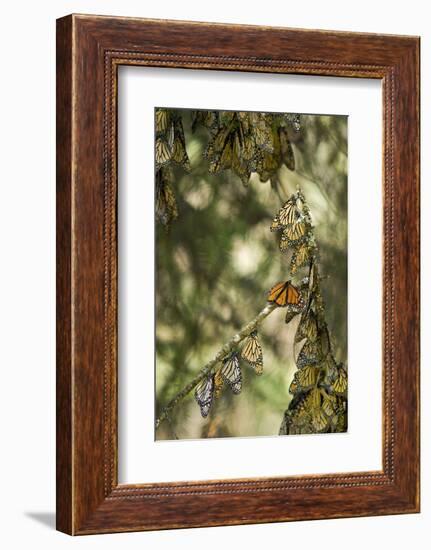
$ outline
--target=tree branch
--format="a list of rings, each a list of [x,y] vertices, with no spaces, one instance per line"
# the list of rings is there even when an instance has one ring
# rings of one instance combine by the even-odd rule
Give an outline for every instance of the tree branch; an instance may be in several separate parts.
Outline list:
[[[277,308],[276,304],[271,303],[266,305],[258,314],[254,319],[242,327],[239,332],[234,335],[230,340],[223,345],[214,357],[204,367],[181,391],[176,394],[162,410],[155,423],[155,430],[159,427],[162,421],[168,417],[170,411],[185,397],[196,387],[198,383],[211,373],[219,362],[221,361],[246,337],[268,316]]]

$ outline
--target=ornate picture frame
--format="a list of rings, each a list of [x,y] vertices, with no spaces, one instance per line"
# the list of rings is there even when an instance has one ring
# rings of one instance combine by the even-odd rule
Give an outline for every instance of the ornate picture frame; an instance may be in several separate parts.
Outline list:
[[[72,535],[101,533],[419,512],[419,72],[419,38],[415,37],[94,16],[74,14],[57,20],[57,529]],[[375,471],[227,480],[168,482],[127,485],[118,483],[117,258],[117,105],[118,69],[120,65],[380,79],[383,91],[383,302],[382,306],[383,408],[382,471]]]

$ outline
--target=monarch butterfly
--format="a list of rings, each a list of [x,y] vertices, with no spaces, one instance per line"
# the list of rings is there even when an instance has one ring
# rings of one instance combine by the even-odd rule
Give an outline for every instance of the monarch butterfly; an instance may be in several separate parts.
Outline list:
[[[298,391],[306,391],[310,389],[315,386],[319,377],[320,371],[319,367],[308,366],[303,368],[296,371],[292,381],[289,387],[289,393],[294,394]]]
[[[322,432],[327,431],[328,427],[329,421],[327,417],[324,413],[321,408],[318,408],[312,411],[312,425],[315,431],[318,432]]]
[[[313,342],[306,340],[299,353],[296,360],[297,367],[300,369],[308,365],[314,365],[319,362],[320,354],[320,349],[317,341]]]
[[[284,228],[281,237],[279,245],[281,252],[285,251],[290,245],[295,243],[301,240],[305,235],[307,231],[307,226],[304,218],[301,218],[289,225]]]
[[[261,375],[263,372],[263,354],[261,346],[258,339],[258,335],[257,331],[251,332],[246,341],[243,348],[242,347],[241,357],[251,365],[254,369],[257,375]]]
[[[169,227],[170,223],[178,217],[178,210],[175,195],[169,181],[170,174],[168,170],[167,174],[165,168],[161,168],[157,174],[156,179],[156,219],[160,221],[166,228]]]
[[[255,159],[256,157],[256,146],[255,142],[252,137],[252,134],[248,133],[247,135],[243,137],[242,142],[242,148],[241,153],[244,159],[249,162]]]
[[[214,389],[214,376],[211,375],[205,379],[196,387],[195,392],[195,398],[200,407],[202,417],[206,418],[209,412],[213,401]]]
[[[221,373],[221,369],[220,369],[215,373],[214,378],[214,395],[217,400],[220,397],[224,383],[222,374]]]
[[[256,171],[259,175],[261,182],[266,182],[274,176],[280,166],[280,143],[278,131],[279,130],[275,129],[271,131],[271,139],[272,141],[271,150],[261,150],[256,163]]]
[[[224,381],[228,383],[231,389],[234,394],[240,394],[242,387],[242,375],[241,370],[239,364],[238,354],[234,352],[229,356],[223,360],[223,365],[220,371]]]
[[[214,111],[192,111],[192,131],[194,131],[198,123],[199,123],[206,127],[210,129],[215,128],[218,124],[218,112]]]
[[[190,162],[184,144],[177,136],[174,141],[171,159],[178,164],[183,167],[186,171],[190,171]]]
[[[230,132],[230,127],[223,126],[218,129],[212,136],[207,146],[204,155],[210,162],[215,156],[220,156]]]
[[[304,391],[305,391],[315,386],[319,378],[320,372],[320,368],[318,367],[309,365],[302,368],[298,370],[295,374],[296,381],[298,386]]]
[[[263,118],[261,118],[254,127],[253,130],[254,141],[255,141],[257,147],[261,149],[272,153],[273,151],[271,131],[270,127],[268,126]]]
[[[172,154],[172,145],[169,145],[163,137],[160,137],[156,139],[155,151],[156,167],[157,169],[169,162],[171,158]]]
[[[206,155],[209,161],[209,171],[212,173],[217,173],[222,170],[230,168],[232,161],[232,143],[227,128],[222,128],[216,135],[213,140],[208,146]]]
[[[278,216],[279,221],[282,226],[286,226],[295,222],[301,215],[300,211],[298,207],[301,201],[298,199],[296,195],[292,195],[285,203],[279,211]]]
[[[183,167],[186,171],[190,171],[190,162],[186,151],[184,133],[181,120],[176,118],[174,126],[174,139],[172,149],[171,159],[175,162]]]
[[[317,388],[313,388],[309,393],[307,396],[306,401],[307,406],[309,409],[311,411],[315,409],[320,408],[321,402],[321,394],[319,389]]]
[[[239,135],[235,133],[232,143],[232,158],[231,165],[232,169],[240,178],[243,184],[246,186],[250,177],[252,171],[245,161],[243,161],[242,149],[241,148]]]
[[[336,400],[335,396],[332,396],[325,393],[323,396],[322,409],[325,414],[329,417],[333,417],[336,413]]]
[[[285,307],[289,305],[294,306],[300,307],[302,303],[301,294],[297,288],[291,284],[290,280],[278,283],[272,287],[268,294],[267,301],[275,304],[281,307]]]
[[[312,342],[315,342],[318,336],[318,332],[317,319],[315,314],[313,310],[309,309],[306,315],[302,314],[301,320],[298,326],[297,331],[295,337],[295,343],[301,342],[305,337]]]
[[[156,132],[159,133],[165,133],[167,130],[170,122],[170,118],[169,113],[166,109],[156,109],[155,115],[156,119]]]
[[[296,371],[293,379],[290,385],[289,390],[290,393],[295,394],[298,390],[302,391],[306,391],[310,389],[315,386],[318,380],[320,372],[320,368],[313,366],[308,366]]]
[[[292,400],[289,408],[293,410],[289,432],[290,434],[310,433],[314,430],[319,431],[324,428],[322,425],[322,421],[319,417],[320,404],[321,398],[320,393],[318,388],[314,388],[305,395],[302,393],[297,394]],[[319,426],[315,426],[316,422],[312,423],[315,419],[320,421]],[[325,418],[325,423],[327,422]]]
[[[334,382],[332,386],[334,392],[338,395],[342,395],[346,393],[347,389],[348,378],[347,377],[347,373],[341,366],[338,371],[338,376],[336,380]]]
[[[310,247],[307,243],[303,242],[296,248],[292,256],[290,267],[291,273],[295,274],[298,269],[308,264],[311,258],[311,252]]]

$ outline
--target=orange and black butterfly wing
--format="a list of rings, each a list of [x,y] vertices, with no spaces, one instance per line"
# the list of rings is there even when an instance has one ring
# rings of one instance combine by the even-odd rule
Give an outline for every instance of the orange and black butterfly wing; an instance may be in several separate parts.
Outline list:
[[[277,284],[269,290],[267,301],[272,303],[276,303],[279,307],[294,306],[301,306],[301,295],[297,288],[292,285],[289,280],[285,282]]]
[[[287,291],[289,283],[287,282],[280,282],[273,286],[269,292],[267,300],[269,302],[275,303],[279,306],[284,307],[287,303]]]
[[[294,286],[289,283],[287,291],[287,296],[288,304],[298,305],[300,301],[300,292]]]

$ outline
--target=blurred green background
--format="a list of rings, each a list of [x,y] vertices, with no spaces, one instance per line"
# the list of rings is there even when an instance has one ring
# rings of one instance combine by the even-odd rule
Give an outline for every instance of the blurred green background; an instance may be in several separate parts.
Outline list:
[[[301,115],[301,128],[298,133],[291,129],[289,135],[295,154],[296,168],[293,173],[284,166],[279,170],[277,182],[260,182],[258,175],[253,173],[247,189],[230,170],[214,175],[208,173],[208,164],[202,154],[208,141],[209,131],[200,125],[192,134],[190,112],[182,111],[187,150],[193,170],[187,174],[179,167],[175,168],[174,190],[178,204],[179,215],[168,232],[158,223],[156,229],[156,413],[200,371],[226,341],[265,306],[267,292],[275,283],[288,279],[290,254],[282,254],[278,247],[279,234],[269,232],[271,221],[286,199],[300,186],[309,205],[320,253],[320,269],[328,322],[337,361],[347,362],[347,116]],[[242,363],[243,387],[241,394],[235,397],[226,386],[220,399],[215,400],[208,418],[203,419],[192,392],[174,408],[168,421],[163,422],[156,432],[156,439],[277,435],[284,412],[291,399],[288,389],[295,369],[292,342],[299,318],[288,325],[284,323],[285,309],[279,308],[264,321],[259,330],[264,359],[264,374],[258,378],[247,364]],[[306,275],[300,270],[294,282]]]

